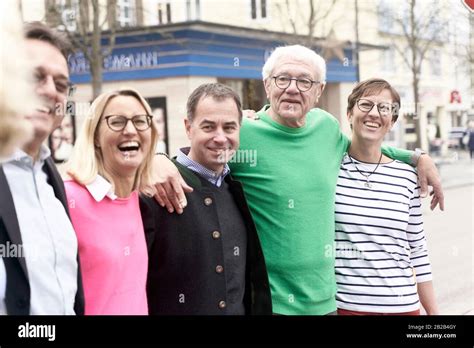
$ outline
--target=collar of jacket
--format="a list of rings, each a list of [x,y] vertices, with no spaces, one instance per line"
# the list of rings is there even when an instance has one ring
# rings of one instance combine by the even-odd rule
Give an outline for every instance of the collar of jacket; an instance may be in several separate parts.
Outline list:
[[[201,189],[202,185],[201,181],[196,173],[184,166],[178,162],[177,161],[175,156],[171,161],[175,164],[183,178],[189,185],[197,189]],[[230,173],[223,179],[227,182],[227,183],[231,185],[235,182],[232,177]]]

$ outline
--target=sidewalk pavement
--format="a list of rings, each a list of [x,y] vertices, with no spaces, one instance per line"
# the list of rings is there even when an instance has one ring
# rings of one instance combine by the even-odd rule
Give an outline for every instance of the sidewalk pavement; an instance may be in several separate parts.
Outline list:
[[[474,185],[474,160],[469,159],[469,154],[465,151],[459,150],[461,151],[452,152],[448,155],[443,157],[434,157],[435,164],[436,163],[442,179],[443,189],[447,189],[472,185]]]
[[[474,184],[474,159],[471,160],[467,151],[461,151],[453,152],[448,156],[441,158],[440,157],[434,158],[441,176],[442,184],[445,191],[452,189],[466,187],[471,187],[471,194],[473,193],[472,188]],[[465,312],[461,312],[458,314],[467,315],[474,315],[474,309],[472,305],[467,307]],[[471,259],[471,285],[474,274],[474,259]],[[471,224],[471,244],[474,248],[474,241],[472,235],[473,232]],[[472,205],[474,197],[471,195],[471,212],[472,210]],[[469,294],[466,296],[473,296]],[[472,290],[472,284],[471,286],[471,292]],[[473,303],[471,298],[471,304]]]

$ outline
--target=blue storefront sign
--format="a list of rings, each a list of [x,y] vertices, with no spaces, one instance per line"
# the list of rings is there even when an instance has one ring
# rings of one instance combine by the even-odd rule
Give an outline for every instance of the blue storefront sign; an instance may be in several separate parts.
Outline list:
[[[261,69],[266,59],[275,47],[288,44],[279,40],[265,40],[265,31],[259,31],[258,38],[239,36],[239,30],[234,33],[218,33],[200,28],[178,28],[174,30],[167,30],[166,33],[158,29],[156,33],[143,33],[137,32],[118,35],[112,54],[104,58],[103,65],[103,80],[107,82],[140,79],[153,79],[167,77],[190,76],[210,76],[220,78],[253,79],[261,79]],[[356,82],[356,66],[352,65],[352,49],[345,49],[346,63],[334,58],[327,63],[327,82]],[[69,58],[69,65],[71,73],[71,80],[75,83],[89,83],[91,79],[89,65],[82,53],[76,53]]]

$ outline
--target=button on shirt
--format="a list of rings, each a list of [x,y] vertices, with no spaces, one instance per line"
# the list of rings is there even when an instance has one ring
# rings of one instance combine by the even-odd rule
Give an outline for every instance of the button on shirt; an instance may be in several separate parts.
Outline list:
[[[73,315],[75,298],[77,290],[77,240],[72,225],[60,200],[56,198],[53,188],[48,182],[47,174],[42,170],[46,159],[51,155],[48,147],[42,146],[40,152],[39,160],[34,163],[32,158],[23,151],[17,150],[2,166],[12,194],[23,243],[22,248],[25,257],[31,294],[30,299],[30,315]],[[4,309],[4,290],[0,289],[0,314]],[[0,269],[4,266],[2,261]]]

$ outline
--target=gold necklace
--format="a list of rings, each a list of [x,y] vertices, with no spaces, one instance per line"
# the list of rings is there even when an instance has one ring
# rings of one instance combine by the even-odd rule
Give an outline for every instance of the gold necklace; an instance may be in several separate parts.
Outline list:
[[[375,168],[371,173],[367,175],[361,172],[354,162],[350,154],[348,154],[349,157],[351,162],[359,173],[360,174],[366,178],[366,183],[365,181],[364,186],[370,189],[372,188],[372,184],[370,183],[369,178],[375,172],[379,166],[381,162],[382,157],[382,153],[381,153],[376,167]]]

